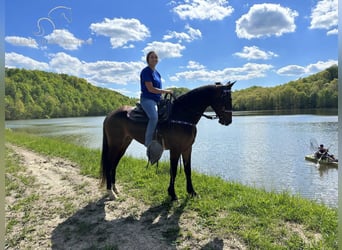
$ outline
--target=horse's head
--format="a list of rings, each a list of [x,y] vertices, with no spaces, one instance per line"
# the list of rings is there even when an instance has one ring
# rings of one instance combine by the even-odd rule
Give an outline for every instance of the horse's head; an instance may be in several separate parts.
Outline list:
[[[214,100],[211,106],[215,112],[219,119],[219,123],[220,123],[227,126],[227,125],[231,124],[232,120],[232,107],[231,88],[235,82],[231,82],[229,81],[228,83],[224,85],[220,83],[216,83],[216,93],[214,99]]]

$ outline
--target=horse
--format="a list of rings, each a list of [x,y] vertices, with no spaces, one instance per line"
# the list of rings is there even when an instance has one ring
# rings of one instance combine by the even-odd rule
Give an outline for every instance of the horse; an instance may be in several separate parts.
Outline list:
[[[229,82],[225,84],[217,83],[196,88],[180,96],[173,101],[172,111],[168,122],[158,124],[158,133],[162,138],[162,142],[163,148],[170,151],[170,180],[168,190],[168,194],[173,202],[178,199],[174,187],[179,159],[182,156],[185,175],[186,175],[186,189],[188,194],[192,197],[197,195],[192,184],[191,171],[191,162],[192,146],[195,140],[197,132],[196,126],[202,116],[209,117],[203,113],[210,106],[215,113],[215,117],[210,118],[218,118],[218,122],[223,125],[227,126],[232,123],[232,106],[231,89],[234,83]],[[117,165],[127,149],[133,139],[144,145],[146,127],[147,123],[143,123],[134,121],[128,117],[129,112],[135,107],[124,106],[107,115],[103,123],[103,138],[101,160],[101,183],[106,185],[109,196],[113,199],[117,198],[118,191],[115,185]]]

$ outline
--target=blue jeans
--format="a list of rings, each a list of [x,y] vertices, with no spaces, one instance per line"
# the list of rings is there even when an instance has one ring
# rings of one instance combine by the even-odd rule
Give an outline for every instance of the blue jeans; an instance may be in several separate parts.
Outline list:
[[[157,102],[154,100],[146,98],[141,97],[140,103],[142,107],[147,115],[149,119],[146,130],[145,137],[145,143],[144,143],[146,147],[150,144],[153,138],[154,133],[157,126],[158,120],[158,109]]]

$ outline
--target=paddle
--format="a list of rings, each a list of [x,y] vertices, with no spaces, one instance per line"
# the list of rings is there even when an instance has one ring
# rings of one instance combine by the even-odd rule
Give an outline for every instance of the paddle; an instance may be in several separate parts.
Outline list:
[[[330,144],[329,146],[324,153],[322,153],[320,158],[318,160],[316,166],[319,167],[320,167],[320,161],[321,161],[323,156],[325,156],[329,162],[329,157],[330,157],[328,153],[329,149],[331,146]]]
[[[323,156],[327,154],[327,152],[325,152],[325,154],[324,152],[318,160],[316,164],[316,167],[320,167],[320,162]]]
[[[319,145],[318,144],[317,140],[313,138],[311,138],[310,141],[310,149],[314,152],[316,152],[318,148]]]
[[[316,151],[317,153],[317,151],[319,147],[319,146],[316,139],[312,138],[310,140],[310,148],[314,153],[314,155]],[[327,151],[322,154],[321,155],[316,164],[316,167],[320,167],[320,161],[321,161],[323,156],[327,155],[329,147],[330,147],[330,145],[327,149]]]

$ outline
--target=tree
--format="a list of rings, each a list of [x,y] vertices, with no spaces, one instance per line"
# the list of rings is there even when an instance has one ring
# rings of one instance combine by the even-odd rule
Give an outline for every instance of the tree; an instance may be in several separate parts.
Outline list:
[[[323,71],[305,78],[301,78],[296,81],[292,81],[285,84],[269,88],[265,88],[253,86],[249,88],[233,92],[233,110],[268,110],[291,109],[316,108],[337,108],[338,102],[337,95],[338,97],[338,86],[337,81],[338,71],[338,67],[335,65]]]
[[[5,119],[20,119],[64,117],[98,115],[105,115],[110,111],[115,109],[122,105],[134,105],[137,99],[126,97],[112,90],[97,87],[90,84],[86,80],[64,74],[59,74],[35,70],[15,69],[5,69]]]

